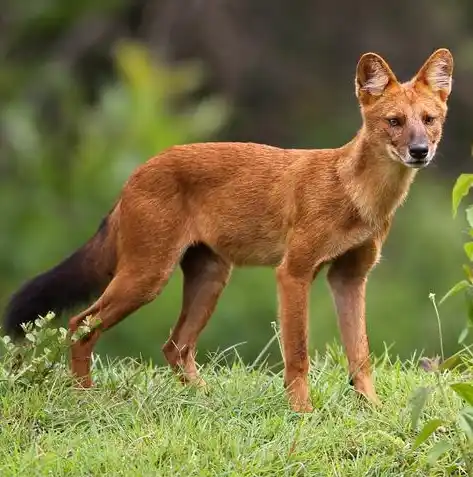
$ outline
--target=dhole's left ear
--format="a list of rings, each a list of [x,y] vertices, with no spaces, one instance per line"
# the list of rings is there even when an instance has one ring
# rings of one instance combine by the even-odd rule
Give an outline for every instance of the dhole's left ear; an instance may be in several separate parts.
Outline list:
[[[418,72],[414,79],[416,83],[421,83],[430,88],[430,90],[439,95],[442,101],[446,101],[451,91],[452,85],[453,63],[453,59],[452,55],[448,49],[439,49],[431,55]]]
[[[355,85],[356,87],[356,94],[362,104],[368,104],[382,95],[388,87],[398,83],[394,74],[384,59],[375,53],[365,53],[360,59],[357,66]]]

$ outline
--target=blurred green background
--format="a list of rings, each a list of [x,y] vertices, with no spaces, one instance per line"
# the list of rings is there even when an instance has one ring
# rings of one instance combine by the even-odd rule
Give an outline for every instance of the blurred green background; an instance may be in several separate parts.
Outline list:
[[[470,172],[473,120],[473,3],[435,0],[381,2],[253,0],[138,0],[88,0],[83,1],[41,0],[33,2],[6,1],[0,13],[0,308],[22,281],[54,265],[90,237],[119,194],[122,185],[135,166],[173,144],[211,140],[257,141],[285,147],[335,147],[349,140],[361,123],[354,93],[354,70],[360,54],[372,50],[384,55],[402,81],[411,77],[435,48],[450,47],[456,60],[454,87],[444,139],[435,164],[419,175],[406,204],[399,210],[381,262],[369,281],[367,310],[371,348],[378,354],[391,345],[391,354],[406,357],[423,348],[428,354],[439,353],[437,325],[429,293],[441,295],[462,276],[464,219],[451,219],[451,188],[459,172]],[[209,353],[242,342],[238,350],[245,360],[252,361],[272,336],[277,304],[273,271],[264,269],[236,270],[199,345],[200,362]],[[104,336],[97,351],[114,356],[141,356],[163,362],[160,349],[180,311],[182,273],[178,270],[161,296]],[[327,286],[322,276],[313,287],[311,306],[311,351],[338,338],[335,316]],[[465,320],[464,304],[459,296],[440,307],[446,352],[453,352]],[[271,348],[271,361],[281,360],[276,343]]]

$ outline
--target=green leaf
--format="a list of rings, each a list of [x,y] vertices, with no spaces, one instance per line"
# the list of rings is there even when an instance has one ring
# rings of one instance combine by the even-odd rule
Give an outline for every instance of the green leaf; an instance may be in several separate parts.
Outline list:
[[[468,327],[472,327],[473,325],[473,296],[470,288],[465,295],[467,311]]]
[[[452,448],[452,443],[445,440],[440,440],[442,441],[437,442],[430,450],[428,454],[428,460],[430,464],[434,464],[438,459],[441,455]]]
[[[467,265],[463,265],[462,267],[468,280],[470,283],[473,282],[473,276],[472,269]]]
[[[46,316],[43,318],[48,322],[52,321],[55,317],[56,316],[54,312],[48,312]]]
[[[466,407],[460,411],[459,416],[459,424],[460,428],[464,431],[470,441],[473,441],[473,407]]]
[[[418,421],[422,412],[423,408],[424,408],[428,398],[432,391],[432,387],[421,387],[416,390],[411,398],[411,423],[412,429],[416,429]]]
[[[468,383],[454,383],[450,385],[450,386],[453,391],[468,403],[468,404],[473,405],[473,385]]]
[[[469,241],[471,242],[466,242],[464,245],[464,250],[467,256],[470,261],[473,261],[473,241]]]
[[[459,365],[460,363],[461,365],[461,360],[460,356],[457,354],[449,357],[439,365],[439,370],[449,370],[453,369]]]
[[[35,340],[35,336],[31,333],[27,333],[25,336],[30,342],[34,343],[36,339]]]
[[[458,344],[460,344],[464,342],[467,337],[469,333],[469,328],[467,325],[462,331],[458,339]]]
[[[452,191],[452,207],[453,217],[456,217],[457,211],[460,204],[464,196],[468,194],[469,190],[473,184],[473,174],[461,174],[457,179]]]
[[[466,216],[468,223],[472,229],[473,227],[473,206],[469,206],[466,210]]]
[[[427,422],[422,429],[418,435],[413,445],[413,449],[417,448],[429,438],[443,423],[442,419],[432,419]]]
[[[43,320],[39,318],[34,321],[36,322],[34,322],[37,327],[40,328],[43,326]]]
[[[439,306],[440,305],[448,298],[456,294],[464,289],[470,285],[468,281],[466,280],[462,280],[453,286],[442,298],[439,302]]]

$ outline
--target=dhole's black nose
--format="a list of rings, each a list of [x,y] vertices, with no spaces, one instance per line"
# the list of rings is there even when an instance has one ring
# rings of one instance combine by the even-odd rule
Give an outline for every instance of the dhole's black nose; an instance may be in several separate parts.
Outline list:
[[[415,144],[410,146],[409,147],[409,153],[412,158],[418,160],[422,160],[426,158],[428,154],[429,150],[427,145],[423,144]]]

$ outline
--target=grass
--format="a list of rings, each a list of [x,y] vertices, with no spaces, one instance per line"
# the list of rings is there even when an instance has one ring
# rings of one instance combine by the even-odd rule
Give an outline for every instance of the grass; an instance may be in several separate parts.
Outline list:
[[[36,385],[12,384],[0,379],[0,476],[99,476],[345,476],[458,475],[460,455],[456,447],[431,464],[429,460],[429,451],[438,439],[453,439],[447,429],[439,428],[427,442],[413,451],[412,445],[418,432],[412,429],[409,401],[412,391],[420,386],[436,385],[434,376],[420,369],[415,360],[405,364],[384,359],[375,366],[376,387],[383,402],[382,408],[374,409],[356,397],[348,383],[342,351],[328,349],[326,356],[315,357],[311,369],[311,390],[315,413],[299,415],[290,411],[286,402],[280,373],[271,373],[267,368],[246,366],[238,358],[229,365],[216,358],[201,371],[208,384],[208,391],[181,386],[168,369],[128,360],[105,363],[96,358],[94,371],[96,386],[89,390],[77,390],[72,387],[65,366],[61,366]],[[458,412],[462,403],[454,393],[449,394],[445,404],[434,392],[423,411],[419,426],[432,417],[447,417]],[[447,381],[456,379],[452,371],[443,375]]]

